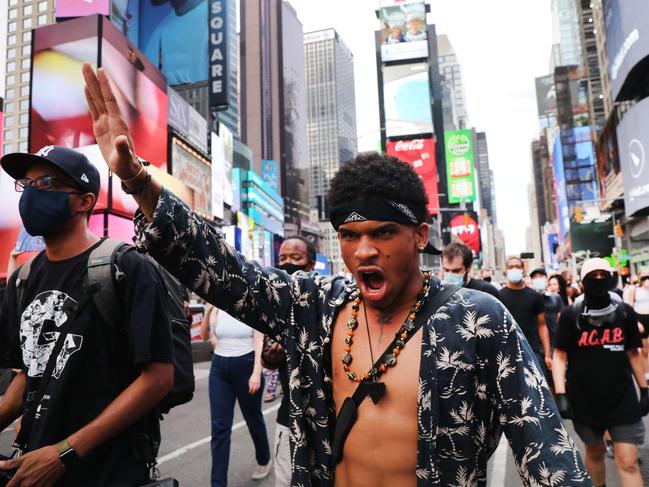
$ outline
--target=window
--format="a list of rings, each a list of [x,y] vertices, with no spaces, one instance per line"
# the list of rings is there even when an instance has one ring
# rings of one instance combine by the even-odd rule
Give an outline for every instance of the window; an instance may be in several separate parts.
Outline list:
[[[15,22],[9,22],[8,27],[8,32],[16,32],[17,27],[17,23]]]
[[[22,41],[25,42],[31,42],[32,35],[31,31],[26,31],[28,32],[23,32],[22,37]]]
[[[47,1],[42,1],[38,3],[38,10],[39,12],[43,12],[47,10]]]
[[[5,84],[8,85],[13,85],[15,82],[15,75],[9,75],[6,77]]]
[[[27,138],[28,134],[28,130],[27,127],[21,127],[19,130],[19,138]]]
[[[23,72],[21,73],[21,77],[20,79],[21,83],[29,82],[30,80],[30,74],[27,70],[27,72]]]
[[[30,91],[29,85],[25,85],[20,88],[20,96],[28,96]]]
[[[30,18],[24,18],[23,20],[23,24],[22,24],[24,29],[28,29],[32,27],[32,19]]]
[[[28,59],[23,59],[21,62],[21,68],[24,69],[29,69],[29,68],[31,64],[31,59],[27,58]]]
[[[10,10],[9,11],[9,15],[8,13],[9,19],[16,19],[17,17],[17,9],[12,9]]]
[[[5,98],[7,99],[11,99],[15,97],[15,90],[12,88],[8,89],[6,89],[5,94]]]
[[[8,45],[11,46],[15,45],[17,39],[15,34],[13,34],[8,36],[7,41]]]
[[[43,25],[47,24],[47,15],[43,14],[38,16],[37,21],[38,25]]]
[[[5,127],[8,127],[13,125],[14,118],[12,117],[14,116],[6,116],[5,119],[4,124],[5,122]]]
[[[15,71],[16,67],[16,63],[12,61],[7,63],[7,68],[6,66],[7,73],[11,73],[11,72]]]
[[[12,59],[16,57],[16,48],[10,48],[6,50],[6,55],[8,59]]]
[[[21,51],[22,56],[27,56],[31,55],[31,45],[23,45]]]
[[[29,120],[29,114],[23,113],[25,114],[20,114],[19,121],[20,124],[27,124]]]
[[[30,109],[29,108],[29,100],[21,100],[20,103],[20,109],[21,111]]]
[[[27,5],[23,7],[23,14],[24,16],[28,16],[32,14],[32,7],[31,5]]]
[[[10,6],[16,6],[18,2],[18,0],[10,0],[9,3]]]
[[[11,130],[5,130],[4,135],[4,139],[8,141],[13,140],[13,131]]]
[[[13,152],[13,144],[5,144],[3,149],[5,154]]]
[[[10,113],[13,112],[14,108],[14,104],[13,102],[9,102],[5,104],[5,111],[6,113]]]
[[[20,142],[18,146],[18,151],[21,152],[27,152],[27,142]]]

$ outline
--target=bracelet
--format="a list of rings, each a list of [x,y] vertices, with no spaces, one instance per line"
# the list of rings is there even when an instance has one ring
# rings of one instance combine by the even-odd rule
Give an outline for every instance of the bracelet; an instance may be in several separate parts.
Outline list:
[[[137,195],[143,192],[149,185],[151,181],[151,175],[147,171],[147,176],[140,185],[132,189],[128,189],[124,182],[121,183],[121,188],[124,193],[131,195]]]
[[[144,169],[144,165],[138,158],[138,162],[140,162],[140,168],[138,172],[134,177],[127,179],[121,180],[122,183],[128,183],[132,182],[138,178],[141,174]]]

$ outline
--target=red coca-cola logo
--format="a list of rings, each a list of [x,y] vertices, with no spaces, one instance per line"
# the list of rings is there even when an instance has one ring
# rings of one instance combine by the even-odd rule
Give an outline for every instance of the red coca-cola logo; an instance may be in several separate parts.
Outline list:
[[[408,151],[420,151],[424,149],[424,139],[416,139],[409,141],[397,141],[393,149],[397,152]]]

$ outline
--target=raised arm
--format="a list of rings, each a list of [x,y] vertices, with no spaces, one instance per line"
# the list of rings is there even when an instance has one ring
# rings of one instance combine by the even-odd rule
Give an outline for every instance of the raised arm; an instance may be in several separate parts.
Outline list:
[[[291,280],[287,273],[262,268],[254,262],[250,262],[230,247],[216,230],[148,175],[146,169],[137,157],[127,123],[121,113],[106,73],[101,67],[96,74],[89,64],[84,64],[85,94],[93,122],[93,130],[103,156],[110,170],[119,177],[135,198],[140,210],[136,215],[136,245],[140,251],[148,253],[189,288],[209,302],[249,325],[269,335],[277,335],[285,324],[292,304]]]

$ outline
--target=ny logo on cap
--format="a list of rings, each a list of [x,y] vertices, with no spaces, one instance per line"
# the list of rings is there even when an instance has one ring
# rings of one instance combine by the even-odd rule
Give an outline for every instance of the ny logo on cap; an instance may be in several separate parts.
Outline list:
[[[54,148],[54,146],[49,145],[51,146],[46,146],[40,149],[37,153],[37,155],[43,157],[47,157],[49,154]]]
[[[83,173],[81,177],[79,178],[83,181],[87,183],[89,183],[89,179],[85,173]]]

